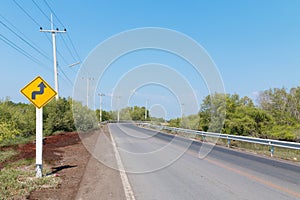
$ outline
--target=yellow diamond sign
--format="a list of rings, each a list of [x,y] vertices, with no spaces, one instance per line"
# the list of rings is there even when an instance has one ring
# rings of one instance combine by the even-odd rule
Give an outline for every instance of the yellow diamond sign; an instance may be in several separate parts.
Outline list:
[[[50,85],[39,76],[38,76],[28,84],[21,90],[21,93],[31,101],[37,108],[41,108],[45,105],[57,94],[56,91],[51,88]]]

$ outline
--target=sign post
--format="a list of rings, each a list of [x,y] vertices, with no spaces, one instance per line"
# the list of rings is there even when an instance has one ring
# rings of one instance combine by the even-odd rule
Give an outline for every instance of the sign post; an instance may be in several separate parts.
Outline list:
[[[43,143],[43,108],[36,108],[36,177],[42,177],[42,161]]]
[[[40,77],[38,76],[28,84],[21,90],[21,92],[36,108],[36,177],[42,177],[42,162],[43,142],[43,106],[45,106],[57,93],[51,88],[49,84]]]

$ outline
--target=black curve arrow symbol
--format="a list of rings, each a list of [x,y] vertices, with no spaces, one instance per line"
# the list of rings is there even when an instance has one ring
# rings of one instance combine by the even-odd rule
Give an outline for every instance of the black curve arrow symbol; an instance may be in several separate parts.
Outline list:
[[[33,91],[31,96],[34,101],[36,99],[36,95],[40,95],[44,93],[44,88],[46,88],[46,85],[42,82],[37,86],[41,89],[38,91]]]

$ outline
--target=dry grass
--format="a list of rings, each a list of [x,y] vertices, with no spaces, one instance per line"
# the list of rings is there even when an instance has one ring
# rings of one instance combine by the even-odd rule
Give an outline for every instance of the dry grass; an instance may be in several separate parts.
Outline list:
[[[56,177],[48,176],[50,177],[36,178],[35,175],[35,165],[33,159],[24,159],[17,162],[11,163],[1,170],[0,175],[0,200],[15,199],[26,199],[26,196],[32,191],[39,188],[45,188],[56,187],[60,182],[60,178]],[[50,172],[50,168],[44,165],[44,173]]]

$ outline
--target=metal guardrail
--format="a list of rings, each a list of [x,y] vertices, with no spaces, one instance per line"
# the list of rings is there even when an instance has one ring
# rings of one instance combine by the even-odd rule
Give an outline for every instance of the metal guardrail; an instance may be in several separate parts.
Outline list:
[[[188,133],[202,136],[204,141],[205,141],[205,137],[211,137],[218,138],[227,139],[228,143],[228,147],[230,147],[230,144],[231,140],[239,141],[256,144],[266,145],[271,147],[270,152],[271,150],[271,156],[275,155],[274,154],[274,147],[288,148],[289,149],[300,150],[300,143],[295,142],[279,141],[280,140],[265,139],[252,137],[233,135],[225,134],[208,132],[192,130],[188,129],[170,127],[166,126],[162,126],[154,125],[147,123],[138,123],[141,125],[147,126],[147,127],[160,130],[166,130],[176,132]]]

